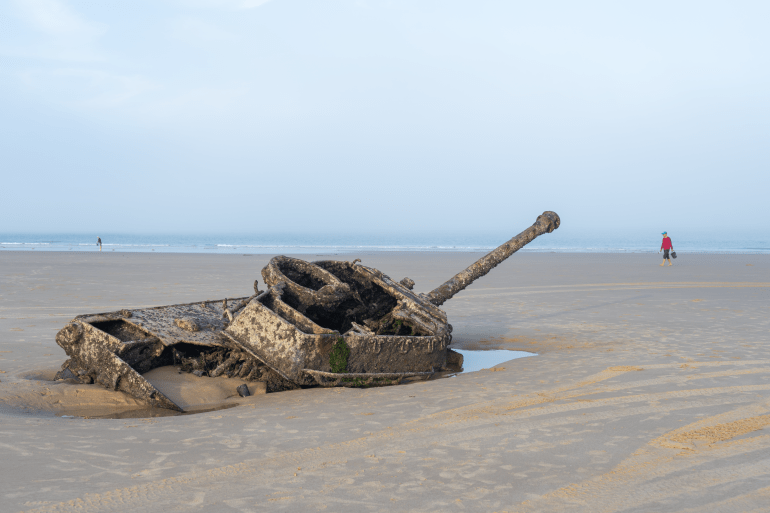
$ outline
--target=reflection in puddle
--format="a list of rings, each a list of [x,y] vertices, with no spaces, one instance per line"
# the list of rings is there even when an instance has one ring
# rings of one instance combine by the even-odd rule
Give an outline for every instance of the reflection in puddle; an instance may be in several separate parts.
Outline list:
[[[467,350],[460,350],[456,349],[454,350],[462,355],[464,359],[463,364],[463,373],[472,372],[490,368],[513,359],[536,355],[533,353],[523,351],[501,350],[471,351]]]

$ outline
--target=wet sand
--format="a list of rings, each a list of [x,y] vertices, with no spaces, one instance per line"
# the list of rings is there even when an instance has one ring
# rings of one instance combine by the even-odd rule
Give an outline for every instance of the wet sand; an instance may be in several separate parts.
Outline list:
[[[92,419],[55,417],[67,403],[120,411],[137,407],[129,397],[90,386],[45,382],[66,358],[54,341],[55,332],[76,314],[247,295],[269,256],[0,252],[0,449],[2,468],[0,511],[587,511],[769,511],[770,493],[770,256],[681,255],[672,267],[659,268],[658,255],[517,254],[444,306],[454,327],[454,346],[463,349],[515,349],[539,353],[481,371],[441,380],[377,389],[313,389],[252,396],[234,408],[193,415],[154,418]],[[347,260],[358,257],[396,279],[408,276],[416,281],[416,291],[428,291],[478,258],[479,254],[379,253],[338,256]],[[24,404],[47,412],[23,413]]]

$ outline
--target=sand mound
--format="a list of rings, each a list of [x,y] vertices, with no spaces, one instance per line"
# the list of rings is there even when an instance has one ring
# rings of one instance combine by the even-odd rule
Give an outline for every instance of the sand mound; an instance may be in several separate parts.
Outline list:
[[[670,437],[671,441],[683,443],[690,443],[696,441],[704,441],[710,444],[724,441],[761,429],[770,424],[770,415],[763,415],[731,422],[709,426],[695,430],[678,433]]]
[[[73,381],[60,382],[23,382],[9,386],[0,397],[0,405],[16,410],[31,412],[40,412],[53,413],[58,415],[91,416],[109,415],[120,412],[147,408],[147,406],[124,393],[111,391],[97,385],[89,385],[77,384]]]
[[[146,404],[122,392],[109,390],[95,384],[85,385],[74,380],[52,381],[44,380],[51,372],[36,371],[26,374],[26,381],[4,385],[0,395],[0,407],[9,412],[45,413],[59,415],[118,418],[136,416],[151,417],[179,414],[170,410],[152,409]],[[186,412],[192,413],[247,403],[257,399],[253,397],[241,398],[236,391],[238,386],[244,384],[243,380],[224,377],[208,378],[180,372],[176,367],[168,366],[155,369],[145,374],[145,378]],[[266,393],[265,382],[247,383],[252,397]]]
[[[174,366],[165,366],[151,370],[142,376],[175,403],[186,411],[192,411],[215,408],[225,403],[230,399],[242,400],[235,389],[245,383],[242,379],[222,377],[199,377],[189,373],[181,372]],[[266,393],[265,383],[261,382],[246,383],[252,396]]]

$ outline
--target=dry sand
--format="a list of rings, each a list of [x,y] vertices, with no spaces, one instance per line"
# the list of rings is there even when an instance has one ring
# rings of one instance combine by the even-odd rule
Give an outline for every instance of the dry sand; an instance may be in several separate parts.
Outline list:
[[[657,255],[518,254],[444,306],[454,327],[454,346],[466,349],[515,349],[538,352],[538,356],[511,361],[495,368],[447,379],[380,389],[313,389],[235,398],[229,388],[210,383],[207,393],[189,391],[187,377],[167,373],[183,396],[202,407],[228,401],[237,407],[200,414],[157,418],[84,419],[55,417],[79,405],[82,414],[143,408],[129,397],[90,386],[46,382],[66,357],[54,342],[54,333],[76,314],[247,295],[269,256],[0,252],[0,453],[2,457],[1,511],[547,511],[770,511],[770,256],[680,255],[673,267],[660,268]],[[428,291],[480,256],[475,254],[377,253],[336,257],[342,259],[360,258],[395,278],[412,277],[418,291]]]

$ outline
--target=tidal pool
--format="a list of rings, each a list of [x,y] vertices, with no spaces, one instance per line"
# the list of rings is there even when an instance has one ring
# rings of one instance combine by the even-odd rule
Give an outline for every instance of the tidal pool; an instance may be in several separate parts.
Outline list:
[[[463,365],[463,373],[478,371],[482,369],[490,368],[513,359],[532,356],[537,354],[523,351],[505,350],[489,350],[479,351],[461,350],[455,349],[455,351],[461,354],[464,358]]]

